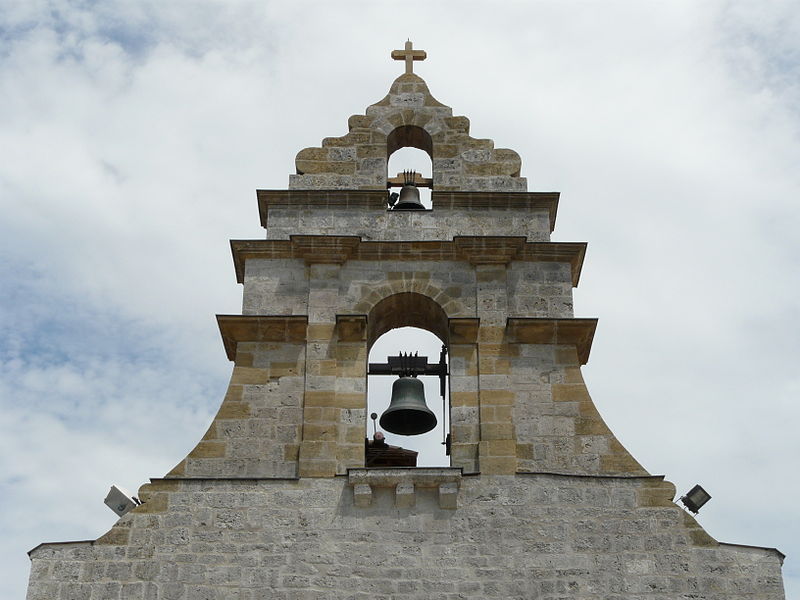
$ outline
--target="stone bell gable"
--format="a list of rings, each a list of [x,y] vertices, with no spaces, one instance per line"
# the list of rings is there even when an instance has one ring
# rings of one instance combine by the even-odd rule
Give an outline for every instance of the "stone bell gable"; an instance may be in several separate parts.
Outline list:
[[[242,314],[216,316],[224,350],[234,367],[226,394],[203,439],[170,472],[141,486],[138,504],[96,540],[40,544],[29,553],[32,561],[28,600],[179,600],[504,598],[621,600],[634,598],[720,600],[783,600],[780,551],[718,542],[675,502],[675,486],[641,466],[608,428],[589,394],[580,370],[589,359],[598,319],[575,316],[572,291],[579,284],[587,244],[551,241],[559,202],[558,193],[528,191],[517,153],[468,136],[468,121],[434,99],[412,65],[426,56],[409,43],[391,55],[407,64],[385,99],[349,120],[350,133],[299,152],[288,189],[256,192],[264,239],[231,241],[234,273],[243,290]],[[392,445],[375,468],[366,460],[382,440],[367,440],[367,377],[376,373],[368,353],[381,335],[404,325],[428,330],[446,346],[439,371],[446,380],[446,419],[440,424],[450,446],[445,465],[415,468],[416,453]],[[432,187],[431,208],[396,209],[386,188],[397,184],[387,172],[388,157],[403,146],[421,149],[432,158],[432,177],[408,179]]]
[[[381,101],[368,107],[364,115],[352,115],[348,121],[348,135],[324,138],[321,147],[301,149],[295,160],[297,174],[290,176],[290,190],[324,189],[386,190],[388,157],[399,148],[413,147],[424,151],[431,157],[436,191],[497,191],[522,192],[527,190],[526,178],[520,177],[521,159],[514,150],[496,149],[492,140],[469,137],[469,118],[452,115],[452,109],[433,98],[424,80],[414,73],[405,73],[394,81],[388,94]]]

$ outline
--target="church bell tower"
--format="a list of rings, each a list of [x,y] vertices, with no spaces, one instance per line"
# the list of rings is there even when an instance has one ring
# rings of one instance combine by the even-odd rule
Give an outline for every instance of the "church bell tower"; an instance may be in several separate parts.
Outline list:
[[[551,241],[560,194],[528,191],[518,153],[470,136],[470,121],[435,99],[413,66],[427,56],[408,42],[391,57],[405,62],[405,72],[395,79],[385,97],[349,119],[347,133],[298,152],[288,189],[256,192],[264,239],[231,241],[236,278],[243,286],[242,314],[217,316],[225,351],[234,368],[227,392],[205,436],[169,473],[141,487],[137,505],[96,541],[40,545],[30,552],[33,565],[28,598],[125,598],[190,600],[204,598],[488,598],[783,598],[780,551],[718,542],[676,503],[674,485],[645,471],[610,431],[589,396],[580,371],[589,358],[597,319],[574,316],[572,290],[579,283],[586,243]],[[367,375],[394,376],[397,389],[379,425],[410,437],[432,425],[417,376],[438,375],[448,408],[436,425],[444,428],[448,466],[414,467],[408,452],[367,436],[372,426],[367,405]],[[369,363],[368,352],[382,334],[405,325],[427,330],[442,342],[442,356],[388,356],[385,363]],[[430,177],[412,171],[388,173],[389,156],[407,146],[426,152],[432,164]],[[421,200],[420,190],[430,190],[430,206]]]

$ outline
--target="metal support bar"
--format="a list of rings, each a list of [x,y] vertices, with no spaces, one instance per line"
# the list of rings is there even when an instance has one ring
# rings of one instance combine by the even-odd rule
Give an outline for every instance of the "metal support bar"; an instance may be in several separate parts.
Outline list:
[[[391,375],[416,377],[420,375],[440,376],[440,395],[445,396],[446,376],[448,375],[446,359],[447,347],[442,345],[439,363],[428,363],[428,357],[401,353],[399,356],[387,356],[387,363],[368,363],[368,375]]]

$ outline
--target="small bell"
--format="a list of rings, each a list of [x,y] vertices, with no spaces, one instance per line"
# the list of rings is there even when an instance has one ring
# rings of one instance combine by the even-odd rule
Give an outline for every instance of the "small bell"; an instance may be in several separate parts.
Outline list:
[[[425,206],[421,203],[419,190],[415,184],[415,177],[416,173],[413,171],[404,171],[404,184],[400,192],[399,198],[393,206],[393,210],[425,210]]]
[[[393,383],[391,401],[389,406],[380,418],[380,426],[387,431],[401,435],[418,435],[432,430],[437,424],[436,416],[426,405],[424,394],[424,384],[416,377],[402,376]]]

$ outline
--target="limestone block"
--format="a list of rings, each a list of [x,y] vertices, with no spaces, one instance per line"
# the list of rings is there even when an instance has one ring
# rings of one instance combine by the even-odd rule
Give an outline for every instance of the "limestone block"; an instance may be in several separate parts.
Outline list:
[[[355,506],[362,508],[370,506],[372,499],[372,487],[368,484],[357,484],[353,487],[354,501]]]
[[[399,482],[395,488],[395,506],[398,508],[406,508],[414,506],[416,500],[415,495],[415,488],[413,482]]]
[[[458,508],[458,487],[456,483],[451,482],[449,483],[444,483],[440,484],[438,489],[439,501],[439,507],[448,510],[454,510]]]

